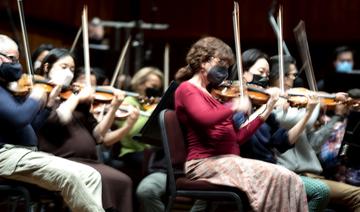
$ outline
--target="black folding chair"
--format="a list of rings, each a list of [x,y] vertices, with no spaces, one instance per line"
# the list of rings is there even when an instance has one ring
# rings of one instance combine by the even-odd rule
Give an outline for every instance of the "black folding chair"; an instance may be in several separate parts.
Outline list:
[[[12,211],[10,212],[20,211],[31,212],[35,210],[42,211],[46,211],[47,208],[49,212],[50,211],[63,211],[64,207],[62,198],[58,192],[49,191],[34,185],[13,180],[10,180],[0,177],[0,205],[1,211]]]
[[[185,177],[183,168],[186,158],[186,152],[184,139],[182,130],[174,110],[165,109],[159,115],[159,119],[163,146],[166,158],[167,174],[167,185],[169,196],[166,211],[170,211],[177,197],[187,197],[209,201],[232,201],[236,204],[238,211],[243,211],[243,201],[246,197],[246,195],[238,189],[232,187],[222,186],[211,184],[205,181],[195,180],[191,180]]]

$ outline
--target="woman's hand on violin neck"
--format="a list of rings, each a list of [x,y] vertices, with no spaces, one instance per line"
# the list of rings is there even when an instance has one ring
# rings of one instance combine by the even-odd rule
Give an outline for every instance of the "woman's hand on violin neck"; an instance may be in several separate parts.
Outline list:
[[[274,107],[278,100],[279,100],[281,90],[277,87],[271,87],[266,90],[267,92],[270,96],[270,97],[267,104],[269,105],[267,106]]]
[[[274,106],[274,108],[281,109],[286,112],[289,109],[290,105],[285,95],[284,98],[279,98],[279,99]]]
[[[79,102],[86,102],[93,99],[94,91],[95,90],[91,87],[85,86],[84,88],[80,90],[80,91],[77,95]]]
[[[59,95],[61,91],[62,86],[60,85],[56,85],[52,90],[49,95],[48,97],[47,106],[47,107],[51,107],[50,108],[55,104],[56,100],[56,99]]]
[[[348,113],[349,112],[349,108],[347,104],[341,103],[340,102],[336,104],[335,109],[335,114],[341,117],[345,117]]]
[[[249,115],[250,114],[252,109],[252,105],[250,100],[248,96],[246,95],[244,96],[239,97],[241,98],[233,98],[232,100],[232,104],[231,109],[235,112],[243,112]]]
[[[343,102],[347,101],[349,97],[347,93],[343,92],[339,92],[335,94],[335,100],[342,102]]]
[[[46,92],[41,85],[36,85],[36,83],[33,87],[29,97],[33,98],[34,99],[38,100],[44,103],[44,101],[45,103],[47,99],[47,95]]]
[[[320,103],[320,100],[318,96],[315,92],[309,92],[309,94],[307,96],[308,101],[307,102],[307,107],[306,105],[307,110],[309,110],[313,111],[315,109],[316,105]]]
[[[139,117],[140,112],[139,108],[132,106],[134,105],[130,105],[129,104],[128,109],[129,114],[126,120],[126,125],[131,128],[132,128],[138,119]]]
[[[114,98],[112,100],[111,105],[115,107],[119,107],[123,101],[125,97],[125,92],[121,90],[117,89],[111,89],[113,90]]]

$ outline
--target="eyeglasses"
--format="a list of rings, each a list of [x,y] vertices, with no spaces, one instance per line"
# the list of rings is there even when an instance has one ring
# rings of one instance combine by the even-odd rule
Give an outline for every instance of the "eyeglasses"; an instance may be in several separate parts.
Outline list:
[[[214,62],[218,64],[216,65],[222,66],[228,68],[229,66],[229,64],[224,60],[216,57],[212,57],[211,56],[210,61],[216,61]]]
[[[0,52],[0,56],[2,56],[9,60],[13,63],[15,63],[19,62],[19,59],[15,56],[9,56],[5,54]]]

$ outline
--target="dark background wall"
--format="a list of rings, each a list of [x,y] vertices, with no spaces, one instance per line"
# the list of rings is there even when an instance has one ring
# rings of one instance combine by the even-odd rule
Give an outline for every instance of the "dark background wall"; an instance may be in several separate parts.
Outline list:
[[[89,19],[96,16],[104,20],[123,21],[142,20],[148,22],[166,23],[170,25],[169,29],[162,31],[144,30],[143,59],[142,65],[155,65],[162,68],[163,54],[163,49],[166,42],[170,43],[171,47],[170,59],[171,77],[179,67],[184,65],[185,54],[192,43],[202,36],[207,35],[217,36],[233,46],[232,13],[233,1],[225,0],[185,0],[179,1],[167,0],[34,0],[23,0],[27,27],[30,43],[30,49],[33,50],[42,43],[47,42],[59,47],[70,47],[80,25],[83,5],[87,3],[89,10]],[[291,53],[299,60],[293,33],[293,29],[301,19],[305,21],[312,59],[317,77],[322,77],[328,70],[333,50],[337,45],[346,44],[352,46],[355,50],[360,50],[360,1],[354,0],[289,0],[284,2],[284,38],[290,48]],[[267,15],[271,5],[271,0],[240,0],[241,42],[243,50],[254,47],[262,49],[270,55],[276,54],[277,50],[276,38],[269,24]],[[20,27],[16,0],[0,0],[0,32],[11,36],[15,38],[20,36]],[[111,43],[111,51],[104,53],[106,59],[101,59],[110,75],[115,66],[118,54],[126,38],[124,31],[119,31],[117,35],[121,36],[121,42],[119,46],[115,46],[115,29],[107,27],[106,31]],[[135,72],[133,62],[137,59],[132,52],[127,68],[130,73]],[[139,30],[132,30],[131,34],[135,35]],[[130,50],[135,53],[135,46]],[[100,58],[90,58],[95,60]]]

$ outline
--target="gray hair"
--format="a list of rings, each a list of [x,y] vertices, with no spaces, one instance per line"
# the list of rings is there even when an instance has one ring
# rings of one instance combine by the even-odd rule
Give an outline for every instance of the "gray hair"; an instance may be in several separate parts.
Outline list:
[[[18,46],[14,40],[13,40],[9,37],[5,35],[1,34],[0,35],[0,52],[5,52],[12,48],[14,48],[18,49]]]

